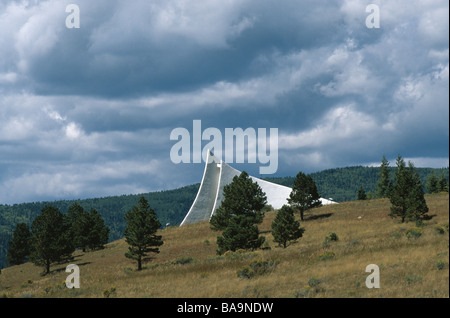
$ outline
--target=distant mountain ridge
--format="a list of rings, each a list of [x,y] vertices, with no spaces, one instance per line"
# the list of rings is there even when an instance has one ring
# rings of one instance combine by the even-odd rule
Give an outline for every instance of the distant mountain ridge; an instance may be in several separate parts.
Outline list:
[[[77,202],[87,210],[94,208],[101,214],[106,224],[110,229],[110,242],[122,238],[125,225],[124,214],[136,204],[142,195],[148,200],[151,207],[155,210],[162,225],[179,225],[188,211],[194,200],[200,184],[199,183],[177,189],[139,194],[77,200],[62,200],[50,202],[39,202],[8,205],[0,205],[0,268],[6,267],[6,259],[8,243],[17,224],[21,222],[31,225],[34,218],[40,214],[43,207],[50,204],[58,208],[61,212],[67,213],[68,207]],[[356,166],[343,168],[329,169],[310,174],[316,183],[320,195],[325,198],[331,198],[338,202],[356,200],[358,189],[362,186],[366,192],[374,192],[378,178],[379,167],[368,167]],[[443,172],[447,180],[449,176],[449,168],[438,169],[434,168],[416,168],[424,186],[429,175],[435,173],[439,178]],[[292,186],[295,177],[271,177],[264,180],[288,186]],[[393,177],[395,169],[391,168]]]

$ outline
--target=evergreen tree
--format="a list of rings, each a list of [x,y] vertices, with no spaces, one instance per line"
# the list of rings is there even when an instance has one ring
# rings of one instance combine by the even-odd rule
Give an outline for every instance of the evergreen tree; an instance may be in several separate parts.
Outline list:
[[[419,176],[415,170],[413,164],[409,162],[408,168],[411,178],[411,188],[408,199],[408,207],[407,211],[408,219],[416,221],[421,220],[425,218],[429,210],[427,206],[426,201],[424,197],[424,193],[422,184]]]
[[[395,172],[395,182],[390,196],[391,206],[389,215],[392,217],[401,217],[402,222],[404,222],[407,216],[407,199],[409,191],[409,187],[406,168],[405,163],[402,157],[399,155],[396,161],[397,168]]]
[[[7,256],[7,260],[8,264],[13,265],[17,265],[22,264],[26,261],[30,254],[30,245],[29,247],[30,240],[30,236],[31,236],[29,228],[25,223],[18,223],[13,233],[12,239],[9,242],[9,247]]]
[[[239,249],[249,249],[253,250],[258,248],[265,242],[265,237],[259,235],[259,230],[257,226],[248,218],[243,215],[238,215],[232,217],[229,222],[222,235],[217,238],[218,249],[217,252],[220,255],[228,251],[235,251]]]
[[[441,177],[438,184],[439,192],[449,192],[448,185],[444,174],[442,171]]]
[[[360,200],[366,200],[367,198],[366,192],[365,191],[362,186],[361,186],[358,191],[357,195],[357,199]]]
[[[104,223],[103,219],[96,209],[91,208],[90,212],[88,216],[90,226],[89,231],[87,237],[87,247],[92,250],[99,249],[103,248],[108,241],[109,237],[109,229]]]
[[[300,211],[300,217],[303,222],[304,212],[312,208],[317,207],[322,205],[317,189],[316,185],[311,176],[305,174],[300,171],[296,176],[293,185],[292,191],[288,199],[288,203],[292,206],[296,208]]]
[[[88,214],[80,204],[75,203],[69,207],[68,212],[68,220],[71,225],[71,230],[73,238],[73,242],[76,248],[80,248],[85,253],[88,243],[88,237],[90,230],[91,225]]]
[[[259,228],[255,225],[262,222],[264,215],[262,210],[267,202],[267,197],[257,183],[252,181],[249,175],[244,170],[239,176],[235,176],[230,184],[224,187],[224,199],[210,221],[212,230],[223,230],[222,235],[217,238],[218,249],[216,253],[221,254],[228,250],[234,251],[237,249],[255,249],[260,247],[266,238],[259,236]]]
[[[69,207],[68,214],[68,218],[71,224],[71,229],[74,241],[75,247],[81,249],[84,253],[88,248],[92,250],[101,248],[108,242],[109,234],[109,228],[105,226],[104,221],[100,214],[98,214],[97,210],[92,208],[89,213],[77,203],[75,203]]]
[[[426,183],[426,188],[429,194],[438,193],[439,191],[439,182],[438,178],[435,173],[433,173],[429,175],[429,176]]]
[[[235,176],[230,184],[226,185],[223,190],[223,194],[224,198],[220,206],[210,220],[211,228],[214,230],[224,230],[231,220],[232,216],[243,215],[248,218],[250,218],[253,224],[258,224],[262,222],[264,215],[262,210],[267,202],[267,199],[265,194],[256,182],[253,182],[249,175],[244,170],[239,176]]]
[[[138,270],[142,270],[142,262],[149,258],[147,256],[148,252],[156,253],[160,252],[158,247],[163,245],[162,236],[156,234],[161,225],[154,210],[150,208],[147,200],[143,197],[141,197],[137,206],[134,206],[131,210],[126,213],[125,218],[127,225],[124,231],[124,235],[129,246],[130,244],[128,252],[124,255],[128,258],[136,260],[138,264]]]
[[[390,177],[390,172],[389,163],[383,154],[382,161],[382,162],[380,166],[379,177],[377,184],[376,192],[375,193],[377,197],[384,198],[389,197],[393,187],[393,185],[392,181]]]
[[[407,169],[402,157],[398,156],[396,163],[397,163],[397,169],[395,173],[395,182],[390,198],[391,203],[390,214],[391,217],[400,217],[402,222],[406,220],[418,220],[424,217],[428,210],[424,197],[421,181],[412,164],[410,162]]]
[[[75,249],[69,223],[65,216],[56,208],[50,205],[48,205],[42,209],[41,215],[37,216],[33,222],[31,228],[31,250],[30,259],[36,266],[43,266],[45,270],[44,274],[49,274],[51,263],[60,262],[69,258]]]
[[[300,228],[300,223],[295,220],[293,208],[287,205],[283,205],[283,207],[279,210],[278,210],[275,218],[271,226],[272,230],[272,234],[274,238],[274,242],[276,242],[286,248],[288,242],[293,241],[301,237],[304,232],[304,228]]]

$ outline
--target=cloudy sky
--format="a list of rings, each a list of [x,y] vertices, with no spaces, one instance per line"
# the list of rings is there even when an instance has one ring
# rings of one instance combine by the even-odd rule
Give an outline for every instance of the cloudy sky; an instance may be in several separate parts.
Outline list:
[[[0,203],[12,204],[21,202],[106,196],[171,189],[201,181],[204,163],[173,163],[169,152],[177,141],[170,140],[171,131],[179,126],[193,132],[193,120],[201,120],[202,130],[212,126],[224,133],[225,128],[278,128],[278,170],[273,176],[294,176],[299,170],[308,173],[329,168],[378,164],[384,154],[393,165],[398,154],[422,167],[447,167],[449,163],[449,4],[447,0],[408,1],[345,0],[341,1],[243,0],[34,0],[26,1],[0,0]],[[66,28],[66,6],[74,3],[80,8],[80,28]],[[377,3],[380,11],[380,28],[368,28],[366,6]],[[261,163],[231,165],[259,177]]]

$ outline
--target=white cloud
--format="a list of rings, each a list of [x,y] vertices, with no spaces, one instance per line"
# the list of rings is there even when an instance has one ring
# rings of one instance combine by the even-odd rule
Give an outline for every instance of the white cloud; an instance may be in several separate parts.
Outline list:
[[[293,134],[281,134],[279,138],[279,149],[301,149],[306,147],[321,148],[323,152],[326,152],[326,147],[332,145],[336,145],[336,147],[345,147],[346,142],[351,142],[353,147],[355,142],[359,144],[366,143],[370,143],[370,137],[377,132],[378,128],[377,122],[375,118],[357,110],[353,105],[339,105],[328,112],[323,118],[319,119],[315,126],[308,130]]]

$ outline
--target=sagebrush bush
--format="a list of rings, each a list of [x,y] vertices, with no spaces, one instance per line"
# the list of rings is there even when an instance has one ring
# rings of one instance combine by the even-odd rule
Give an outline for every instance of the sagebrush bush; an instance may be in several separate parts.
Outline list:
[[[329,245],[330,242],[334,242],[339,240],[339,239],[336,233],[333,232],[331,233],[325,237],[324,241],[322,245],[325,247]]]
[[[409,239],[416,239],[422,236],[423,232],[422,230],[416,227],[413,227],[406,231],[406,235],[408,238]]]
[[[448,233],[449,231],[449,223],[444,223],[443,226]]]
[[[309,287],[314,287],[318,285],[322,282],[322,280],[317,278],[314,276],[313,276],[309,279],[308,283]]]
[[[191,257],[182,257],[180,258],[179,258],[172,262],[174,265],[178,265],[179,264],[183,265],[191,263],[195,261],[195,259]]]
[[[441,261],[441,260],[437,262],[437,266],[438,270],[442,270],[448,267],[448,263],[444,261]]]
[[[251,278],[256,276],[265,274],[273,271],[279,263],[280,261],[278,260],[274,261],[268,260],[262,261],[264,260],[253,260],[248,266],[244,266],[241,270],[238,271],[237,276],[241,278]]]
[[[334,259],[335,255],[335,253],[331,251],[327,251],[319,255],[319,259],[322,260],[329,260]]]

